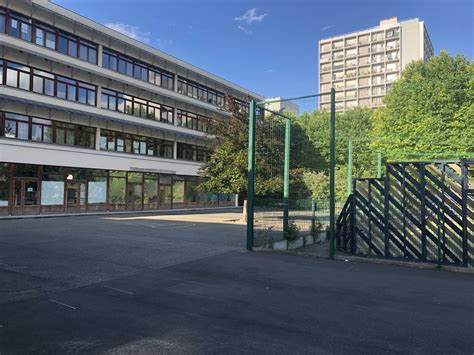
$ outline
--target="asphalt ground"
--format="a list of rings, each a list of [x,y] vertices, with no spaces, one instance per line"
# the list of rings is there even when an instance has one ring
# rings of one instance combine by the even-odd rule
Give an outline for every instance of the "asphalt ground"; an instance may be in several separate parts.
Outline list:
[[[236,214],[201,214],[202,218],[174,215],[168,219],[164,216],[94,216],[0,221],[0,354],[43,353],[48,354],[91,353],[122,354],[216,354],[220,353],[317,354],[472,354],[474,350],[474,275],[434,270],[422,270],[390,265],[377,265],[354,261],[344,262],[270,252],[245,252],[245,226],[231,222]]]

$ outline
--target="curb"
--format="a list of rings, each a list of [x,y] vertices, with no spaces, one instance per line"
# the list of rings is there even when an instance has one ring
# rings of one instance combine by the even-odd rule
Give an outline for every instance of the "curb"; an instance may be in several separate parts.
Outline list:
[[[196,208],[173,209],[161,210],[133,211],[105,211],[101,212],[79,213],[72,213],[36,215],[29,215],[7,216],[0,216],[0,220],[37,219],[48,218],[71,217],[98,216],[122,215],[151,214],[170,214],[170,212],[173,214],[182,214],[186,212],[201,212],[219,211],[226,210],[239,209],[242,207],[229,206],[224,207]]]

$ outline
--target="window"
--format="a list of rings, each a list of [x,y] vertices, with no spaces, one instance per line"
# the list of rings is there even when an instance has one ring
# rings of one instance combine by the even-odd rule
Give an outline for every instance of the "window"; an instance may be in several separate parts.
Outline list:
[[[103,88],[101,95],[101,107],[105,109],[113,110],[117,110],[117,103],[116,94],[115,92],[104,89]]]
[[[38,118],[32,118],[32,125],[31,140],[40,142],[51,143],[53,142],[53,132],[52,121]]]
[[[7,85],[25,90],[30,90],[30,74],[31,70],[29,67],[16,63],[8,62],[7,69],[7,74],[6,83]]]
[[[48,32],[46,32],[46,40],[45,44],[47,48],[54,49],[55,49],[55,37],[54,33]]]
[[[147,116],[147,109],[146,107],[147,103],[145,100],[137,99],[139,98],[134,98],[134,103],[133,112],[135,116],[146,118]]]
[[[29,140],[29,134],[28,130],[29,126],[29,120],[28,116],[20,115],[16,114],[6,113],[5,116],[5,121],[4,125],[5,129],[4,133],[5,137],[10,138],[14,138],[24,140]]]
[[[81,39],[79,41],[79,59],[95,64],[97,64],[97,52],[96,45],[85,41]]]
[[[205,162],[207,158],[207,154],[208,148],[204,147],[178,142],[177,145],[177,158],[181,160],[197,161],[201,162]]]
[[[141,136],[127,134],[120,132],[101,130],[100,145],[100,150],[109,150],[119,152],[141,155],[156,156],[169,158],[173,158],[173,142],[153,138],[149,138]]]
[[[3,125],[4,129],[2,133],[6,138],[12,138],[37,142],[62,144],[94,149],[95,145],[95,128],[49,120],[47,119],[32,117],[10,113],[5,113]],[[0,126],[2,126],[2,116],[0,113]]]
[[[151,83],[151,84],[163,87],[167,89],[173,90],[174,75],[155,67],[135,60],[106,49],[103,49],[103,61],[102,66],[139,80]]]
[[[148,105],[148,114],[147,118],[159,121],[161,116],[161,106],[158,104],[154,104],[156,103],[149,102]]]
[[[149,101],[126,95],[107,89],[103,89],[101,97],[101,108],[113,110],[139,117],[151,119],[171,124],[173,124],[173,108]]]
[[[117,58],[116,54],[104,50],[103,52],[102,65],[105,68],[112,70],[117,71]]]
[[[62,53],[73,57],[77,57],[77,50],[78,42],[76,38],[72,36],[70,36],[66,34],[60,33],[58,36],[58,45],[57,50]]]
[[[6,19],[5,13],[4,11],[0,9],[0,32],[5,33],[5,17]]]
[[[45,76],[49,76],[50,74],[43,72],[42,72],[38,70],[34,70],[33,81],[33,91],[42,94],[44,94],[44,84]],[[53,78],[55,77],[51,75]]]
[[[42,25],[36,24],[35,29],[35,43],[38,45],[52,49],[56,49],[55,36],[56,36],[55,31],[55,30],[49,27]]]
[[[58,51],[66,55],[74,57],[78,57],[83,60],[96,64],[97,62],[97,46],[94,44],[81,39],[37,22],[33,25],[31,19],[8,10],[9,18],[7,32],[9,35],[31,42],[33,37],[35,44]],[[0,27],[1,32],[5,32],[5,13],[0,13]]]
[[[1,66],[3,63],[1,74],[6,63],[6,85],[35,92],[41,94],[79,102],[94,106],[96,103],[96,87],[92,85],[88,84],[33,68],[17,63],[0,61]],[[32,81],[29,80],[33,76]]]
[[[183,110],[178,109],[177,114],[177,122],[178,126],[179,126],[203,132],[208,132],[209,124],[209,118],[199,115],[194,114]]]

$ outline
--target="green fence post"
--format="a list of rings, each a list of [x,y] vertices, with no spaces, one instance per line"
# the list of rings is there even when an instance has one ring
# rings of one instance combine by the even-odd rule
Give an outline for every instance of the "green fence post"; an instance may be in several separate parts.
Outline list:
[[[352,194],[352,188],[353,168],[353,141],[351,140],[349,140],[348,155],[348,172],[347,185],[347,189],[348,195]]]
[[[247,250],[253,250],[254,228],[254,188],[255,166],[255,131],[256,127],[255,118],[255,101],[251,99],[249,109],[249,123],[248,158],[248,178],[247,201],[248,199],[247,208]]]
[[[285,118],[285,136],[284,159],[284,189],[283,193],[284,203],[283,226],[283,231],[285,239],[287,237],[289,220],[289,182],[290,160],[290,148],[291,126],[291,121],[289,118]]]
[[[330,241],[329,256],[332,260],[334,258],[335,248],[335,183],[335,117],[335,89],[331,87],[331,96],[330,131],[330,202]]]
[[[315,215],[316,205],[314,199],[311,199],[311,235],[315,236],[316,226],[315,219]]]
[[[380,178],[382,177],[382,153],[380,152],[378,152],[377,165],[377,177]]]

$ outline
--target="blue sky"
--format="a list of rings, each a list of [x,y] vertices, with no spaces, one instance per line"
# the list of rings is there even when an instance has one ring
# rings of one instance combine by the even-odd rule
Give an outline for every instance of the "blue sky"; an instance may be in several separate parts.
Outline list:
[[[323,1],[297,0],[198,0],[53,0],[58,4],[94,20],[125,32],[150,45],[267,97],[277,96],[292,97],[317,92],[317,43],[319,39],[375,26],[380,19],[395,16],[402,20],[417,17],[425,22],[436,52],[445,49],[451,54],[460,53],[472,59],[474,55],[474,0],[327,0]]]

